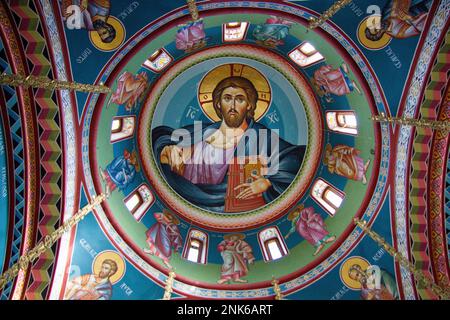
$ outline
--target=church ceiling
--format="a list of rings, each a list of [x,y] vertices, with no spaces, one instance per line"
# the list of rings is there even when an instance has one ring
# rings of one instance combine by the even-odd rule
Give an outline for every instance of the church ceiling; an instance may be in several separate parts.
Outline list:
[[[43,88],[39,81],[30,86],[16,86],[10,82],[0,86],[0,198],[0,271],[7,271],[40,242],[48,248],[0,289],[0,299],[140,300],[162,299],[170,282],[172,299],[268,299],[317,300],[350,300],[373,299],[422,300],[448,298],[449,268],[450,165],[448,123],[450,115],[448,76],[450,68],[449,0],[402,1],[398,0],[352,1],[316,26],[315,22],[335,1],[177,1],[64,0],[8,0],[0,3],[0,74],[31,75],[78,84],[74,90]],[[105,199],[56,241],[56,231],[101,194]],[[96,85],[107,93],[83,90],[82,84]]]

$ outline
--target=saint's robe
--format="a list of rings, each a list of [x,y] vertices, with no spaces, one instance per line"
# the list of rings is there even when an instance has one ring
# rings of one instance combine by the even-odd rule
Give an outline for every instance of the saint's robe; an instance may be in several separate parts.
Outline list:
[[[76,278],[71,281],[70,288],[69,290],[72,292],[68,298],[70,300],[110,300],[112,295],[112,286],[111,282],[107,279],[101,278],[96,276],[92,274],[88,274]]]
[[[269,160],[268,164],[269,170],[269,174],[265,176],[272,184],[262,195],[266,204],[274,200],[285,191],[295,178],[301,166],[303,160],[305,149],[305,145],[293,145],[281,138],[265,126],[252,120],[249,124],[247,130],[251,129],[256,130],[256,140],[249,135],[250,138],[241,139],[234,151],[234,156],[237,157],[237,150],[244,149],[246,156],[251,156],[255,157],[261,154],[262,149],[267,151],[265,155],[270,158],[272,151],[271,147],[272,143],[272,139],[278,139],[278,165],[274,165],[277,160]],[[227,174],[223,174],[220,182],[214,183],[193,183],[192,176],[188,179],[172,171],[169,165],[165,164],[161,164],[160,159],[161,152],[165,146],[173,145],[177,145],[179,141],[170,139],[175,129],[165,126],[156,127],[152,132],[153,150],[157,164],[169,185],[181,196],[190,202],[204,209],[217,212],[224,212],[225,202],[225,198],[227,190]],[[210,135],[214,133],[220,126],[222,122],[217,122],[210,125],[202,125],[202,131],[197,133],[194,130],[194,125],[188,126],[183,128],[190,134],[190,138],[195,144],[203,142],[194,140],[196,136],[203,137],[203,141]],[[259,135],[260,130],[267,130],[265,135]],[[209,170],[206,165],[204,170]]]

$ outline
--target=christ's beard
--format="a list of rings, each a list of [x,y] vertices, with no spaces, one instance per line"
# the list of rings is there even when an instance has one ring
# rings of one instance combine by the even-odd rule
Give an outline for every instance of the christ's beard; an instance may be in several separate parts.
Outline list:
[[[231,115],[228,111],[227,113],[225,113],[223,117],[225,122],[228,127],[233,128],[237,128],[241,126],[244,121],[246,117],[246,114],[244,113],[240,114],[236,112],[235,112],[232,114]]]

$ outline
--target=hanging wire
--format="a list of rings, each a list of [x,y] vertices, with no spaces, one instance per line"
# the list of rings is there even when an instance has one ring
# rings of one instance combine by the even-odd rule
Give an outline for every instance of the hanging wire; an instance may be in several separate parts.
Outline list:
[[[84,92],[95,93],[112,93],[112,89],[102,85],[80,84],[80,83],[50,79],[44,76],[38,76],[30,75],[26,76],[15,74],[10,74],[2,73],[0,76],[0,85],[17,86],[30,87],[35,88],[64,90],[64,89]]]

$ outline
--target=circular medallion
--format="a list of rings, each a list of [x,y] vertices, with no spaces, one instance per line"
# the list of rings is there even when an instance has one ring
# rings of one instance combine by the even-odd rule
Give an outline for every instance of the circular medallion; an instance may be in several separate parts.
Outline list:
[[[179,62],[162,75],[149,93],[139,120],[139,145],[144,171],[159,195],[174,212],[204,227],[217,230],[239,230],[264,224],[282,214],[294,204],[306,189],[317,167],[317,158],[321,155],[311,151],[321,149],[322,137],[320,110],[311,88],[305,79],[281,57],[267,50],[246,45],[230,45],[206,50],[192,55],[188,61]],[[235,133],[238,129],[242,131],[240,135]]]
[[[111,272],[112,274],[109,279],[113,285],[122,279],[125,273],[126,266],[124,260],[116,251],[107,250],[98,254],[94,260],[92,264],[92,270],[93,274],[98,275],[104,272]]]
[[[392,38],[385,32],[381,34],[380,31],[376,31],[376,28],[374,27],[369,28],[369,20],[374,18],[368,17],[361,21],[357,29],[357,36],[360,43],[366,48],[372,50],[379,50],[384,48],[391,42]],[[368,34],[371,35],[369,39]]]
[[[93,31],[89,31],[89,38],[91,42],[98,50],[107,52],[115,50],[121,46],[125,40],[126,34],[125,28],[122,22],[117,18],[113,16],[109,16],[106,22],[106,24],[110,25],[114,30],[115,34],[112,40],[103,40],[102,37],[107,37],[109,32],[105,27],[99,31],[95,30]],[[101,37],[100,32],[102,35]]]
[[[342,265],[340,269],[340,276],[343,283],[349,288],[353,290],[357,290],[361,289],[361,283],[359,280],[361,276],[370,265],[368,261],[361,257],[351,257],[346,260]]]

